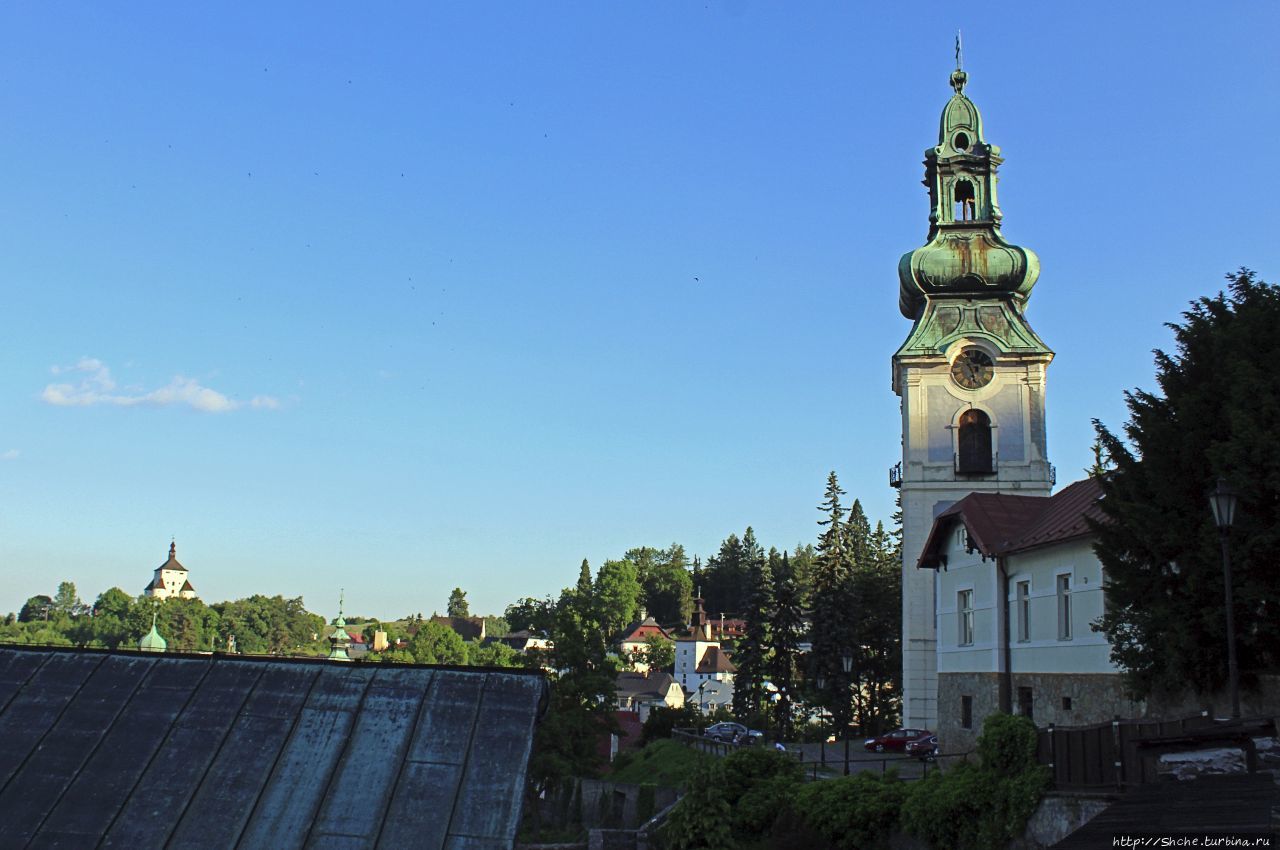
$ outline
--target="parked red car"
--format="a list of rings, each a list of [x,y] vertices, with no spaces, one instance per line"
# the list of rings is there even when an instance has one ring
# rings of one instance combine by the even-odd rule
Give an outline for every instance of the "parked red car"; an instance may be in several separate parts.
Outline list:
[[[864,747],[867,751],[882,752],[905,752],[908,742],[925,740],[933,736],[933,732],[922,729],[914,729],[902,728],[877,737],[867,739],[864,743]]]

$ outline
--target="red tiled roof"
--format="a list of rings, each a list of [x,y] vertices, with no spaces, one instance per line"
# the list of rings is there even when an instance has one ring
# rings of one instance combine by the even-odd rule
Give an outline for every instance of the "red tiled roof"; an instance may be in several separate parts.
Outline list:
[[[641,622],[634,624],[624,631],[618,642],[640,642],[652,635],[658,635],[666,639],[671,639],[671,635],[652,617],[647,617]]]
[[[917,567],[934,568],[940,566],[947,533],[956,521],[963,522],[974,547],[986,557],[1009,554],[1090,534],[1085,517],[1102,518],[1097,503],[1102,493],[1098,480],[1090,478],[1071,484],[1050,498],[997,493],[971,493],[940,514],[935,520],[918,562]]]

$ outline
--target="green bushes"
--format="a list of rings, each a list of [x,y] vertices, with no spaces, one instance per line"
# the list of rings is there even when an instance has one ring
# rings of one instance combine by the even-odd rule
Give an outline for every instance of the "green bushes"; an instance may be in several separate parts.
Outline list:
[[[719,761],[707,759],[690,780],[688,794],[674,810],[662,831],[663,846],[675,850],[720,850],[770,848],[781,850],[875,850],[888,847],[895,833],[909,832],[937,850],[985,850],[1003,847],[1020,835],[1048,785],[1048,771],[1035,763],[1035,728],[1026,718],[998,715],[988,718],[978,744],[980,763],[956,765],[944,771],[931,770],[923,780],[904,783],[892,772],[884,776],[868,773],[804,784],[801,767],[784,754],[764,749],[742,749]]]
[[[936,773],[913,785],[902,809],[901,821],[907,831],[923,839],[938,850],[985,850],[1004,845],[1021,834],[1049,784],[1047,768],[1037,765],[1035,758],[1036,735],[1034,725],[1026,718],[1009,715],[993,715],[987,719],[978,742],[979,764],[961,764],[943,773]]]

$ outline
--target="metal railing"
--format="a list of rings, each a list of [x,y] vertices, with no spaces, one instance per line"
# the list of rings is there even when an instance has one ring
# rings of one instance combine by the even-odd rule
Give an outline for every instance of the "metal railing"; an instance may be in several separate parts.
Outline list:
[[[869,772],[885,776],[892,771],[901,781],[915,781],[960,762],[967,762],[971,753],[943,754],[923,758],[906,754],[850,753],[846,763],[843,745],[818,744],[818,752],[816,756],[811,752],[813,744],[785,743],[786,754],[801,766],[806,780],[813,781]],[[719,757],[724,757],[743,747],[772,747],[774,744],[760,743],[755,744],[726,742],[704,736],[691,729],[674,729],[671,737],[690,748]]]

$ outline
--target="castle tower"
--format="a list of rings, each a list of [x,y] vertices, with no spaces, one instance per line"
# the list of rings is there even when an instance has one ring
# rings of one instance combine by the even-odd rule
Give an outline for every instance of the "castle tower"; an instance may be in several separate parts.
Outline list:
[[[1005,241],[1000,231],[1002,215],[996,199],[997,169],[1002,162],[999,148],[986,142],[978,109],[964,93],[967,75],[960,67],[957,41],[957,67],[950,80],[954,93],[941,114],[938,144],[925,152],[925,182],[931,203],[927,244],[903,256],[899,264],[901,313],[915,324],[892,360],[893,389],[901,399],[903,459],[890,481],[901,488],[903,531],[903,724],[910,727],[937,728],[936,614],[953,601],[935,599],[935,570],[918,570],[915,566],[935,516],[971,491],[1049,496],[1054,474],[1047,460],[1044,412],[1045,372],[1054,355],[1032,330],[1023,312],[1040,270],[1035,253]]]

